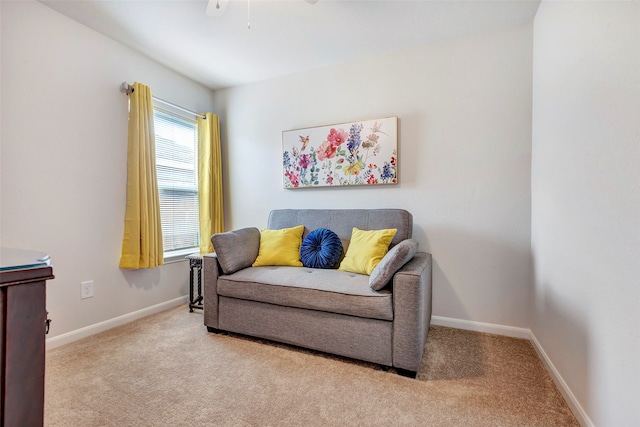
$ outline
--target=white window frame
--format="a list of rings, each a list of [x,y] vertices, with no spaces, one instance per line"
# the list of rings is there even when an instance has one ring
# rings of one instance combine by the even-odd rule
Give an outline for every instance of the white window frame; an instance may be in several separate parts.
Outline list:
[[[198,168],[197,159],[198,155],[197,148],[197,123],[194,117],[190,117],[168,106],[159,107],[154,104],[154,123],[156,143],[156,169],[158,176],[158,186],[159,198],[163,191],[183,191],[195,194],[196,205],[195,214],[194,229],[189,231],[195,231],[196,235],[196,245],[174,249],[164,249],[164,261],[167,263],[184,260],[185,256],[194,253],[199,253],[199,233],[198,210],[197,206],[198,200],[198,187],[197,176]],[[162,131],[159,127],[156,115],[160,116],[163,115],[170,118],[168,121],[175,121],[182,124],[188,124],[193,127],[195,134],[193,145],[193,156],[192,171],[194,174],[193,181],[189,182],[181,181],[177,179],[175,181],[163,179],[171,177],[164,173],[160,172],[159,167],[164,167],[170,169],[175,168],[179,173],[180,169],[188,175],[191,169],[184,168],[186,162],[166,159],[162,157],[158,150],[159,144],[162,144],[162,140],[169,141],[173,141],[172,138],[166,135],[161,135]],[[163,209],[161,206],[161,222],[163,222],[163,242],[165,242],[166,212],[164,223],[162,216]],[[181,144],[174,141],[173,144],[186,146],[184,139]]]

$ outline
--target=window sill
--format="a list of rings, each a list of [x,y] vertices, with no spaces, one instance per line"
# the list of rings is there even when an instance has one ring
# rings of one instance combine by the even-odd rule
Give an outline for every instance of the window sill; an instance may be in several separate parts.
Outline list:
[[[186,261],[185,257],[192,254],[199,254],[199,248],[190,248],[179,250],[167,252],[164,253],[164,263],[167,264],[183,261]]]

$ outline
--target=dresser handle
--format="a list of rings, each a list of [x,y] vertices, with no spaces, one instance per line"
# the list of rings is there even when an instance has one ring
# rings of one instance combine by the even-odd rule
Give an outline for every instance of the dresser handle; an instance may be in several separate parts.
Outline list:
[[[45,322],[45,335],[47,335],[49,333],[51,320],[47,318]]]

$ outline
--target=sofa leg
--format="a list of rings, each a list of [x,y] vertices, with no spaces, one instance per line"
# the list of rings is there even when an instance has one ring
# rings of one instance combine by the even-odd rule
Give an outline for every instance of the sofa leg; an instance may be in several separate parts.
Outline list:
[[[399,368],[396,368],[396,371],[398,375],[410,378],[415,379],[417,375],[417,372],[415,371],[407,370]]]
[[[208,332],[212,333],[219,334],[223,333],[223,331],[219,329],[208,326],[207,327]]]

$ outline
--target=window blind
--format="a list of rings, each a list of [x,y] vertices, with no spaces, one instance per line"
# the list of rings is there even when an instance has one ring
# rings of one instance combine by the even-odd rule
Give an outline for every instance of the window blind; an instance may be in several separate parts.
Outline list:
[[[154,108],[154,121],[156,144],[156,165],[159,195],[161,222],[163,237],[163,247],[166,258],[173,251],[198,248],[199,242],[197,159],[197,125],[195,121],[174,114],[158,108]]]

